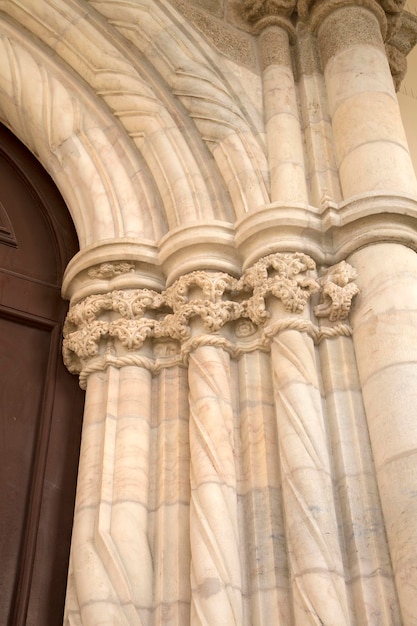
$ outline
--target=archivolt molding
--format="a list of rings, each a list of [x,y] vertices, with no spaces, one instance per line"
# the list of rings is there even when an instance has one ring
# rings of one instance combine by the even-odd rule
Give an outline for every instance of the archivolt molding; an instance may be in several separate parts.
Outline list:
[[[162,213],[157,201],[158,195],[139,153],[133,151],[128,137],[121,132],[107,112],[81,82],[24,33],[9,22],[2,21],[0,47],[0,116],[3,122],[13,130],[40,160],[55,180],[72,214],[82,248],[100,240],[132,236],[152,241],[161,236],[163,229]]]
[[[222,72],[228,65],[219,68],[215,57],[211,60],[203,43],[199,44],[166,0],[135,2],[93,0],[89,3],[71,0],[11,0],[2,7],[0,54],[0,118],[32,150],[55,180],[71,212],[79,236],[81,251],[67,271],[64,294],[77,300],[100,289],[87,272],[102,263],[122,259],[136,264],[135,286],[159,289],[186,273],[199,268],[236,273],[270,250],[305,250],[321,263],[343,259],[352,249],[351,222],[347,206],[318,215],[315,207],[268,204],[265,148],[260,138],[261,124],[246,108],[245,101]],[[385,214],[382,237],[390,240],[399,238],[397,225],[388,228]],[[380,237],[380,230],[367,229],[354,239]],[[127,281],[112,278],[105,290]],[[374,215],[374,194],[367,213]],[[348,236],[344,238],[346,215],[349,220]]]
[[[351,334],[349,325],[340,321],[347,318],[352,297],[359,291],[353,281],[356,275],[355,270],[345,262],[327,270],[318,280],[314,260],[302,253],[276,253],[262,259],[246,270],[240,280],[222,272],[196,271],[181,277],[170,287],[161,293],[147,289],[117,290],[87,297],[70,308],[64,330],[64,359],[71,372],[81,374],[81,382],[85,386],[88,374],[112,365],[119,367],[129,364],[141,364],[154,372],[174,364],[186,364],[189,354],[201,345],[213,345],[224,348],[236,359],[241,353],[260,349],[267,350],[271,341],[279,332],[292,329],[308,333],[317,343],[326,337]],[[306,306],[312,295],[320,293],[323,303],[316,306],[316,314],[329,318],[324,325],[315,325],[305,313]],[[279,303],[279,312],[271,302]]]
[[[99,12],[143,55],[148,59],[169,87],[170,91],[179,99],[196,126],[201,136],[213,154],[231,195],[236,218],[250,210],[268,202],[268,169],[264,143],[260,134],[262,128],[260,119],[256,120],[247,111],[246,103],[236,99],[233,87],[215,62],[212,49],[208,55],[190,36],[184,37],[185,24],[181,24],[181,32],[174,20],[172,6],[165,0],[149,0],[139,3],[102,0],[90,0],[90,4]]]
[[[104,105],[120,122],[136,146],[152,178],[151,190],[156,188],[162,201],[158,213],[163,212],[169,230],[183,224],[213,219],[228,220],[268,201],[266,156],[254,126],[234,99],[233,91],[221,75],[178,28],[169,14],[161,10],[158,3],[95,2],[78,4],[63,1],[58,9],[50,0],[22,2],[12,0],[4,10],[43,44],[48,45],[75,74],[77,93],[82,83],[89,86],[96,95],[89,97],[100,106]],[[37,154],[43,150],[38,136],[32,144],[26,139],[27,130],[5,117],[6,121]],[[219,167],[214,170],[203,142],[208,145]],[[68,124],[68,120],[58,118],[53,120],[53,127]],[[62,68],[53,70],[54,78],[60,80]],[[153,194],[146,194],[147,204],[151,199]],[[140,54],[132,52],[132,43]],[[20,102],[19,107],[28,106],[26,102]],[[109,123],[99,125],[108,129]],[[111,167],[106,174],[111,177]],[[45,81],[38,81],[45,88]]]

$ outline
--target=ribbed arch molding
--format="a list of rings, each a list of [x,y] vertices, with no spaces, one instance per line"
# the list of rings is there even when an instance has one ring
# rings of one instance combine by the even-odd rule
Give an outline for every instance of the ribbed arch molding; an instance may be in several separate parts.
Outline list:
[[[160,2],[77,2],[65,0],[57,4],[51,0],[12,0],[2,9],[11,19],[3,22],[1,115],[6,124],[38,155],[57,181],[71,209],[83,246],[103,238],[142,236],[157,240],[171,230],[185,225],[218,221],[230,224],[250,210],[268,202],[268,178],[265,151],[254,115],[247,114],[223,75],[178,25]],[[126,171],[126,154],[131,156],[132,171]],[[65,178],[78,182],[73,190]],[[96,225],[91,228],[95,210]],[[94,191],[94,202],[87,195]],[[59,160],[59,151],[66,154]]]
[[[139,152],[134,150],[128,137],[120,129],[100,100],[92,95],[85,83],[47,53],[45,49],[12,23],[2,21],[0,47],[0,116],[2,121],[31,149],[54,179],[66,201],[76,226],[81,248],[109,238],[138,237],[151,241],[158,239],[166,230],[157,190]]]
[[[262,134],[263,126],[262,115],[251,107],[249,100],[242,102],[242,93],[237,96],[234,89],[242,86],[230,84],[231,75],[226,78],[224,74],[226,64],[219,68],[212,50],[205,49],[202,38],[194,38],[189,24],[185,23],[166,0],[144,0],[140,2],[105,0],[90,0],[90,4],[108,20],[140,53],[140,57],[145,57],[164,80],[172,93],[180,100],[212,153],[232,197],[235,216],[240,217],[250,210],[269,202],[269,179],[265,145]]]

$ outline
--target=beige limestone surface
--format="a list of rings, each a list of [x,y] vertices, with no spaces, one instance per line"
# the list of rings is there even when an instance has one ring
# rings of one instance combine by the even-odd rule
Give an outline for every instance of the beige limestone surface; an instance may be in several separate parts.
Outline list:
[[[63,194],[79,235],[80,251],[68,265],[62,292],[71,303],[64,331],[64,361],[87,391],[65,617],[66,626],[189,626],[308,626],[415,626],[417,573],[415,394],[415,302],[417,187],[387,55],[404,3],[374,0],[202,2],[155,0],[11,0],[0,4],[0,119],[36,154]]]

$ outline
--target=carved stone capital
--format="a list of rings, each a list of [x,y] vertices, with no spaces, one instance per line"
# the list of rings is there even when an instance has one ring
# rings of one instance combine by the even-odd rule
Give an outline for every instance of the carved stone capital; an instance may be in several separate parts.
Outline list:
[[[350,311],[352,299],[360,290],[354,282],[357,276],[356,270],[350,265],[344,261],[328,268],[319,280],[321,288],[321,303],[314,308],[315,315],[318,317],[326,317],[332,322],[346,319]]]
[[[241,10],[243,18],[252,24],[256,24],[263,20],[277,18],[284,18],[289,19],[296,15],[300,18],[306,20],[311,16],[312,12],[320,10],[324,15],[345,6],[354,6],[365,7],[377,12],[380,16],[381,9],[385,14],[390,26],[388,32],[389,38],[399,28],[401,17],[405,4],[405,0],[244,0]]]
[[[406,73],[407,65],[407,56],[417,43],[417,17],[406,11],[402,11],[399,23],[399,28],[395,31],[386,44],[386,50],[389,63],[395,86],[398,92],[402,81]]]
[[[299,16],[304,19],[308,17],[313,10],[326,8],[326,12],[330,12],[344,6],[363,6],[372,10],[380,7],[387,15],[388,19],[397,19],[403,10],[405,4],[405,0],[297,0],[297,11]]]
[[[191,319],[198,316],[203,323],[205,330],[209,332],[216,332],[228,322],[239,318],[241,314],[241,305],[231,299],[232,292],[236,290],[237,280],[226,273],[214,272],[196,271],[179,278],[175,283],[164,292],[164,298],[166,305],[172,309],[173,314],[166,317],[172,327],[181,328],[183,324],[189,325]],[[189,329],[185,334],[190,335]]]
[[[309,21],[313,30],[316,31],[328,16],[332,15],[336,11],[340,9],[349,7],[356,8],[362,8],[367,9],[374,14],[378,21],[383,38],[386,39],[387,33],[387,16],[384,9],[378,0],[298,0],[298,14],[301,19]],[[341,14],[340,19],[346,20],[346,17]],[[348,25],[347,35],[350,31]]]
[[[292,315],[280,320],[276,332],[291,326],[302,332],[316,333],[311,322],[296,318],[303,311],[311,295],[322,288],[322,303],[315,308],[319,317],[328,316],[332,321],[344,319],[348,314],[351,300],[358,288],[351,282],[356,275],[352,267],[343,262],[329,269],[321,279],[316,280],[315,262],[304,253],[275,253],[262,258],[246,270],[239,280],[223,272],[195,271],[180,277],[162,293],[147,289],[116,290],[102,294],[90,295],[71,307],[65,323],[63,351],[65,363],[71,372],[85,374],[113,364],[165,362],[167,366],[178,361],[200,343],[226,346],[231,353],[235,350],[229,339],[231,327],[222,336],[220,331],[229,324],[239,322],[235,327],[235,339],[247,351],[258,345],[258,328],[268,341],[269,334],[264,323],[272,317],[269,308],[271,299],[278,299],[282,304],[283,310]],[[150,365],[156,370],[159,365]]]
[[[242,8],[242,14],[247,21],[251,23],[255,23],[264,18],[279,17],[290,17],[295,10],[297,4],[297,0],[244,0]]]
[[[252,27],[254,34],[265,33],[267,29],[270,31],[272,27],[278,27],[278,31],[285,31],[292,41],[295,37],[295,32],[292,19],[296,11],[296,0],[244,0],[241,10],[242,16]],[[270,42],[263,41],[263,48],[270,48],[274,46],[274,36]],[[264,50],[264,56],[271,57],[275,57],[271,50]]]
[[[273,296],[281,300],[286,311],[292,313],[300,313],[304,308],[311,294],[319,290],[319,286],[316,280],[310,275],[315,268],[315,263],[311,258],[302,253],[275,253],[261,259],[251,267],[246,270],[240,282],[240,286],[242,290],[252,291],[252,295],[245,301],[244,308],[247,315],[254,323],[259,324],[264,322],[269,315],[266,309],[266,300],[269,296]]]

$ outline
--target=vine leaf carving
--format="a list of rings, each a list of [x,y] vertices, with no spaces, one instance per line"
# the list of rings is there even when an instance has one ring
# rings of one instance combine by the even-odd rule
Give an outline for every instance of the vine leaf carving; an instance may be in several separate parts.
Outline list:
[[[353,297],[359,290],[353,282],[357,272],[344,261],[326,270],[322,277],[317,280],[315,261],[303,253],[275,253],[262,258],[244,272],[239,280],[223,272],[197,271],[182,276],[172,285],[161,293],[147,289],[114,290],[106,293],[90,295],[70,308],[64,328],[64,359],[69,371],[82,372],[87,366],[87,361],[104,355],[106,342],[114,341],[122,347],[122,354],[140,350],[148,339],[178,342],[183,345],[200,337],[211,337],[211,342],[229,322],[245,323],[237,334],[237,338],[256,333],[256,327],[262,327],[264,338],[268,341],[269,332],[264,323],[271,317],[268,307],[271,297],[280,300],[285,311],[292,315],[288,320],[282,319],[278,328],[284,327],[289,322],[300,330],[306,330],[306,320],[300,320],[296,316],[302,313],[311,296],[321,289],[321,301],[315,308],[316,317],[328,317],[332,322],[346,319]]]
[[[327,269],[323,276],[319,278],[319,282],[322,288],[321,293],[321,303],[314,308],[315,315],[318,317],[328,317],[331,322],[346,319],[349,314],[353,297],[359,292],[359,289],[353,281],[357,278],[357,271],[350,265],[343,261]]]

